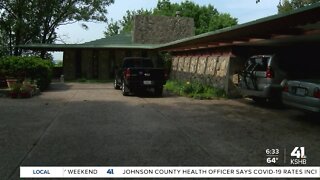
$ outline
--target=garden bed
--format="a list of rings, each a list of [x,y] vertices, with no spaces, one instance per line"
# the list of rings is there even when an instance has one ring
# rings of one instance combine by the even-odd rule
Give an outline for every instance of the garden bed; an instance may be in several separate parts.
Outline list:
[[[172,92],[178,95],[185,96],[197,99],[212,99],[227,98],[227,96],[224,90],[210,86],[201,84],[202,83],[196,82],[185,82],[172,80],[168,80],[164,87],[167,91]]]

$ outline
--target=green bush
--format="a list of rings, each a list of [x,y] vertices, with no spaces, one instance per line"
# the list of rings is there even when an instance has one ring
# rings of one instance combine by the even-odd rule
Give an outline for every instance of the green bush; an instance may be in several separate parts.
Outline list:
[[[0,59],[0,72],[4,73],[6,77],[11,78],[16,78],[21,81],[22,81],[26,78],[34,80],[36,80],[38,85],[39,89],[43,91],[44,90],[48,87],[51,82],[52,74],[52,69],[53,65],[50,61],[41,59],[42,58],[32,56],[28,57],[12,56],[7,56],[9,57],[4,57]]]
[[[227,97],[225,91],[221,89],[216,88],[211,86],[205,85],[199,82],[184,82],[168,80],[165,86],[165,89],[179,95],[190,97],[197,99],[208,99],[221,98],[225,98]]]
[[[187,83],[185,85],[181,86],[181,93],[183,94],[187,94],[185,95],[193,93],[194,89],[195,88],[191,85],[193,84]]]

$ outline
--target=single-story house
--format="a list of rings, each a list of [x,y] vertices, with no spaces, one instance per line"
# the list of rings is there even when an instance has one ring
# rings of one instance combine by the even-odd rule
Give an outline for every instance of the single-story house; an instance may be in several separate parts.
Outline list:
[[[52,45],[37,44],[25,45],[21,46],[22,48],[35,50],[44,49],[53,51],[58,50],[64,52],[64,74],[67,79],[72,79],[84,76],[91,78],[110,78],[114,65],[121,61],[124,56],[149,56],[157,61],[159,52],[170,52],[173,58],[172,73],[172,78],[183,80],[195,80],[225,89],[229,95],[236,94],[235,81],[235,74],[242,68],[244,60],[248,57],[255,54],[276,53],[280,52],[285,53],[289,53],[293,51],[304,53],[316,53],[320,46],[320,2],[316,4],[287,13],[268,17],[216,31],[194,36],[193,21],[189,18],[178,17],[170,18],[160,17],[166,20],[152,19],[155,17],[138,17],[136,20],[133,36],[127,35],[119,35],[114,37],[106,38],[82,44],[72,45],[60,45],[56,44]]]

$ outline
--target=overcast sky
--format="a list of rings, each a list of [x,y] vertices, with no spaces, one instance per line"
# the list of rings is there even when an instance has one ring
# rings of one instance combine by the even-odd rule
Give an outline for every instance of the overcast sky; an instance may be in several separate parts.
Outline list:
[[[219,12],[230,13],[234,17],[238,18],[238,23],[240,24],[244,23],[265,17],[276,14],[277,12],[277,5],[279,2],[279,0],[261,0],[261,2],[256,5],[256,0],[191,0],[194,2],[201,5],[206,5],[210,4],[214,6]],[[103,32],[106,28],[106,23],[86,23],[90,29],[85,30],[81,27],[81,23],[76,23],[70,25],[60,26],[57,31],[58,35],[63,39],[65,43],[82,43],[90,41],[104,37]],[[143,8],[146,9],[151,9],[155,7],[158,0],[115,0],[115,3],[108,7],[108,19],[118,20],[122,18],[125,14],[127,10],[135,10]],[[54,53],[54,60],[62,59],[62,53]],[[171,2],[181,2],[185,0],[171,0]]]

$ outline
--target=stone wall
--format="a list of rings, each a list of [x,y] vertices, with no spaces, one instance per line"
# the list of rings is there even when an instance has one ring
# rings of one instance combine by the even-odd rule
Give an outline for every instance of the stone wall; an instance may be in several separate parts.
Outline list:
[[[194,36],[194,32],[195,30],[194,25],[194,21],[192,18],[180,17],[155,16],[134,16],[133,39],[133,43],[152,44],[157,44],[170,42],[188,37]]]
[[[209,85],[229,91],[228,87],[229,80],[229,76],[228,72],[230,60],[231,53],[225,52],[226,53],[218,54],[202,55],[200,54],[176,56],[173,57],[171,78],[184,81],[196,81],[205,84]]]
[[[231,56],[228,71],[228,80],[229,78],[228,84],[228,88],[229,94],[233,96],[234,97],[240,97],[241,95],[237,87],[239,83],[239,73],[243,70],[246,59],[241,56],[233,56],[235,55]]]

